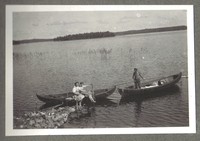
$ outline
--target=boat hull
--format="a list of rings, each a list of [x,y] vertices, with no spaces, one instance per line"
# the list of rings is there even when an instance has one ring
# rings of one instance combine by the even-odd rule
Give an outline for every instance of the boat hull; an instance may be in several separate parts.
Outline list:
[[[36,94],[37,98],[41,101],[45,103],[68,103],[69,105],[73,104],[72,105],[76,102],[75,101],[74,99],[70,99],[66,100],[66,98],[71,98],[75,95],[71,92],[67,93],[60,94],[44,95],[40,95]],[[110,95],[116,90],[116,86],[113,87],[109,89],[104,89],[94,90],[94,97],[97,101],[98,100],[104,99]],[[86,99],[88,99],[87,96]]]
[[[152,97],[163,95],[170,92],[171,91],[177,90],[178,89],[176,85],[179,80],[181,79],[182,73],[178,73],[180,74],[176,74],[169,77],[165,77],[168,78],[174,79],[172,81],[165,84],[153,87],[148,88],[134,89],[133,86],[131,86],[124,88],[118,88],[118,92],[121,94],[122,98],[127,98],[131,97],[135,99],[142,99]],[[155,80],[158,81],[160,80]]]
[[[46,95],[40,95],[36,94],[37,98],[41,101],[45,103],[60,103],[65,101],[66,99],[67,98],[72,96],[74,94],[72,93],[62,93],[64,94],[60,94]]]

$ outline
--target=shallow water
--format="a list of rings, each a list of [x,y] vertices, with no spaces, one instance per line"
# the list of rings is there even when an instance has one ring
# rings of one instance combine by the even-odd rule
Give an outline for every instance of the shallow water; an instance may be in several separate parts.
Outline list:
[[[183,75],[187,76],[187,44],[186,31],[175,31],[171,32],[120,36],[107,38],[58,42],[48,42],[27,44],[23,44],[14,46],[14,52],[13,56],[14,60],[14,114],[18,115],[26,111],[30,111],[43,105],[36,97],[35,94],[47,94],[62,93],[71,91],[74,82],[81,81],[94,84],[94,89],[107,88],[115,84],[131,81],[132,72],[134,67],[138,68],[147,81],[158,77],[171,75],[182,71]],[[97,105],[95,109],[91,114],[79,119],[73,120],[65,126],[74,128],[81,127],[136,127],[159,126],[188,126],[188,99],[187,78],[182,78],[178,85],[180,90],[165,96],[146,100],[139,103],[132,101],[120,102],[120,94],[116,91],[110,98],[112,102]]]

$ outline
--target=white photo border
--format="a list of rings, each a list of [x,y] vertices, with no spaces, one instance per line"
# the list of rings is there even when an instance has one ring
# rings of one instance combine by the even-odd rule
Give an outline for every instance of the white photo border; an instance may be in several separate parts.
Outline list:
[[[5,61],[6,67],[5,66],[6,77],[5,90],[6,90],[5,94],[6,100],[5,98],[6,103],[5,126],[5,132],[6,136],[21,136],[44,135],[83,135],[118,134],[172,134],[183,133],[181,134],[190,133],[196,133],[196,118],[195,95],[195,75],[194,52],[194,28],[193,5],[132,5],[73,5],[69,5],[71,6],[65,5],[6,5],[6,44],[5,51],[6,57]],[[189,126],[185,127],[162,127],[128,128],[92,128],[70,129],[72,128],[66,129],[13,129],[13,68],[13,47],[12,43],[13,39],[13,12],[34,12],[67,11],[124,11],[145,10],[187,10],[187,33],[188,65],[188,88],[189,110]]]

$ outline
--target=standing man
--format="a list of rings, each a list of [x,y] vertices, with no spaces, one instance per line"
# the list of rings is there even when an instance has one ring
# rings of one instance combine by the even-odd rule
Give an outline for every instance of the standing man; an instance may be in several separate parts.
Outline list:
[[[144,79],[140,73],[139,73],[137,68],[134,68],[134,70],[132,78],[134,81],[135,85],[135,89],[140,89],[141,87],[141,85],[140,78]]]

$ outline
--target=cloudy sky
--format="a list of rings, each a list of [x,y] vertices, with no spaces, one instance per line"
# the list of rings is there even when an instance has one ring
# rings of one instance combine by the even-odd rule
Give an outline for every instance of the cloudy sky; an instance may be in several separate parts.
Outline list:
[[[131,30],[135,30],[147,28],[152,28],[161,27],[182,25],[186,25],[186,11],[178,10],[180,11],[154,11],[128,11],[98,12],[91,11],[77,12],[70,11],[66,12],[15,12],[13,15],[13,39],[16,40],[26,39],[41,38],[53,38],[59,36],[65,36],[63,35],[82,33],[88,32],[109,31],[113,32]]]

